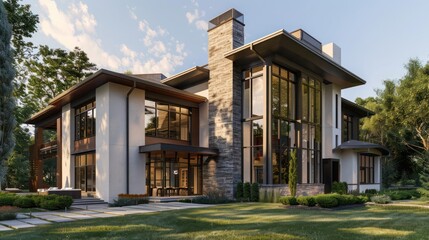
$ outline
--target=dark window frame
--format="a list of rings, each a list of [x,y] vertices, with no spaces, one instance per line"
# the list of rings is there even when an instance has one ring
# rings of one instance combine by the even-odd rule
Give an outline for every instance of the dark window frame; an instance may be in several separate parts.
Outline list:
[[[94,137],[96,136],[96,102],[94,99],[85,103],[75,107],[75,141],[83,140],[84,139]],[[88,118],[89,113],[91,114],[91,122]],[[84,119],[84,121],[83,122],[80,120]],[[82,126],[82,122],[83,124],[85,126]]]
[[[145,127],[145,136],[152,137],[177,140],[191,142],[192,120],[192,110],[191,108],[178,105],[149,99],[146,99],[146,101],[151,101],[155,103],[155,106],[153,107],[145,104],[145,111],[153,111],[155,120],[154,127],[155,131],[155,135],[147,135],[146,126]],[[167,112],[167,133],[169,135],[165,137],[160,135],[158,131],[158,111]],[[173,117],[177,121],[179,121],[179,130],[178,137],[172,137],[171,132],[172,121]],[[182,139],[182,120],[184,115],[188,119],[187,128],[188,131],[186,135],[186,139]],[[163,105],[163,106],[167,105],[167,110],[159,109],[158,105]],[[179,112],[172,110],[178,108],[179,108]],[[177,114],[180,115],[177,120]]]
[[[375,157],[374,155],[360,154],[359,160],[360,172],[360,184],[374,184],[375,182],[375,175],[374,177],[375,171]]]

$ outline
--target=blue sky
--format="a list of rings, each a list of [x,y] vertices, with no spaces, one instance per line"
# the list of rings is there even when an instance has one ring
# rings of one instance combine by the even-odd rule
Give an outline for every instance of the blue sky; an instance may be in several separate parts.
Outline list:
[[[84,50],[98,67],[120,72],[130,70],[134,73],[151,72],[162,72],[168,76],[197,65],[207,64],[207,21],[231,8],[235,8],[244,14],[245,28],[245,43],[249,42],[281,29],[289,31],[301,28],[323,43],[335,42],[342,49],[342,65],[367,81],[367,85],[343,91],[343,97],[353,100],[357,97],[375,96],[375,89],[381,87],[384,79],[400,79],[405,74],[404,65],[410,58],[419,58],[424,63],[429,60],[429,13],[429,1],[370,0],[350,1],[338,0],[316,1],[262,1],[242,0],[238,1],[216,0],[199,1],[193,0],[176,1],[159,0],[155,1],[141,0],[90,0],[86,1],[74,0],[23,0],[32,5],[32,11],[40,16],[39,32],[33,36],[32,42],[70,50],[77,46]]]

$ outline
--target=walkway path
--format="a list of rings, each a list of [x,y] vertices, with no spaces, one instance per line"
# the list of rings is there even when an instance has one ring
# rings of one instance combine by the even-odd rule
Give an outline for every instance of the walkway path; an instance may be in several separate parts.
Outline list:
[[[189,203],[173,202],[167,203],[154,203],[123,207],[108,207],[107,204],[93,205],[75,207],[68,211],[54,211],[27,213],[19,213],[16,220],[10,220],[0,221],[0,231],[5,231],[9,230],[34,227],[38,225],[49,224],[60,222],[66,222],[80,220],[84,219],[103,218],[122,216],[132,214],[156,212],[181,209],[198,208],[205,208],[215,205],[209,205]]]

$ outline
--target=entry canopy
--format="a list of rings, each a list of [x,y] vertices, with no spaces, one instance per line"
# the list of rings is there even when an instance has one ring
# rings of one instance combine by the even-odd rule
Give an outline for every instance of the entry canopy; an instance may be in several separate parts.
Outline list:
[[[170,144],[164,143],[155,143],[157,144],[152,144],[139,147],[139,152],[142,153],[160,152],[162,151],[179,152],[183,152],[196,154],[208,156],[215,156],[219,154],[219,153],[218,149],[214,149],[210,148],[200,147],[185,145]]]
[[[343,143],[335,148],[334,151],[350,149],[353,150],[357,150],[374,149],[378,150],[383,155],[381,156],[386,156],[390,154],[389,150],[383,146],[382,145],[366,142],[354,140],[350,140]]]

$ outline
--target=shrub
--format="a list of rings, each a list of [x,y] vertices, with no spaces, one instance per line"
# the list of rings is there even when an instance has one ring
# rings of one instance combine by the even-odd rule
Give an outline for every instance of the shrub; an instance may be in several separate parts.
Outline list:
[[[367,202],[369,201],[369,197],[367,196],[356,196],[357,200],[358,205],[359,204],[362,204]]]
[[[375,195],[371,197],[371,201],[372,201],[379,204],[386,204],[391,202],[391,198],[389,196],[385,195]]]
[[[419,193],[422,198],[427,198],[425,199],[429,198],[429,190],[428,190],[424,188],[418,188],[416,191]]]
[[[41,207],[41,203],[45,196],[39,195],[31,195],[32,200],[33,199],[35,207],[39,207],[39,208]]]
[[[310,196],[300,196],[296,198],[296,202],[297,201],[299,205],[302,205],[311,207],[316,205],[316,201],[314,197]]]
[[[15,194],[5,193],[7,194],[0,194],[0,206],[13,206],[14,201],[19,197]]]
[[[5,220],[9,220],[16,219],[17,211],[18,209],[16,207],[8,206],[4,206],[0,207],[0,221]]]
[[[243,184],[241,181],[237,183],[236,195],[236,199],[239,200],[241,200],[243,197]]]
[[[118,200],[114,200],[114,202],[113,204],[109,204],[110,207],[115,207],[130,206],[134,205],[143,204],[149,203],[149,200],[146,198],[118,198]]]
[[[118,198],[126,198],[130,199],[139,198],[143,198],[147,197],[147,194],[118,194]]]
[[[317,195],[315,198],[316,202],[320,207],[325,208],[332,208],[338,206],[338,200],[334,196],[326,194],[321,194],[323,195]]]
[[[70,207],[73,201],[71,197],[69,196],[62,196],[56,195],[52,194],[54,195],[43,196],[45,197],[41,198],[40,205],[40,207],[49,210],[58,210],[68,208]]]
[[[285,197],[282,197],[278,200],[284,205],[298,205],[297,199],[293,196],[283,196]]]
[[[33,199],[28,197],[19,197],[14,201],[13,205],[20,208],[30,208],[35,207],[35,203]]]
[[[232,200],[225,196],[223,192],[219,191],[208,191],[205,196],[201,196],[196,198],[194,198],[191,200],[182,200],[182,202],[191,202],[203,204],[222,204],[235,202],[236,201]]]
[[[365,192],[365,194],[372,195],[373,195],[377,194],[377,190],[375,189],[366,189]]]
[[[259,200],[259,184],[257,183],[253,183],[251,186],[251,201],[254,202],[258,202]]]
[[[295,149],[291,151],[291,152],[289,164],[289,178],[288,185],[291,197],[292,196],[296,196],[297,184],[298,177],[297,168],[297,154],[296,149]]]
[[[405,200],[413,198],[419,198],[421,194],[416,190],[414,189],[410,190],[387,190],[383,192],[384,195],[388,195],[392,200]]]
[[[244,183],[243,188],[243,199],[246,201],[250,201],[251,195],[251,186],[249,182],[245,182],[247,183]]]
[[[332,193],[345,194],[347,194],[348,190],[348,184],[345,182],[333,182],[332,187]]]

